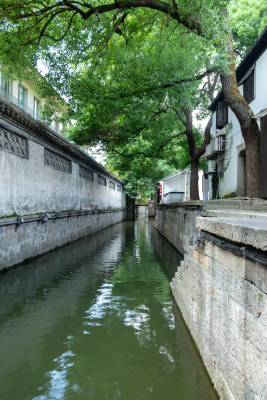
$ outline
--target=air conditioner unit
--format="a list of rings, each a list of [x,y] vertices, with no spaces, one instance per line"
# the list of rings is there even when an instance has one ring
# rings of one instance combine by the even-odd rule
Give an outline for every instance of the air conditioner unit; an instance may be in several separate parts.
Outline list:
[[[220,153],[224,151],[224,140],[223,136],[218,136],[213,138],[210,145],[211,145],[211,152],[212,154],[216,154]]]
[[[211,157],[212,154],[211,149],[211,144],[208,144],[206,147],[205,154],[203,155],[207,158]]]
[[[211,160],[207,162],[206,165],[206,173],[207,175],[216,173],[216,162],[215,160]]]

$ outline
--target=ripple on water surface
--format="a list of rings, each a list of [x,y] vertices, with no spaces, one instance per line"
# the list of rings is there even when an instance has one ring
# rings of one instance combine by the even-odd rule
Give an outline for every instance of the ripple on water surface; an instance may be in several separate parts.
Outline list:
[[[161,400],[212,400],[216,397],[179,313],[170,296],[169,283],[181,258],[179,254],[153,227],[152,223],[144,219],[134,222],[123,222],[43,256],[0,277],[0,355],[1,359],[0,380],[0,398],[7,400],[75,400],[84,399],[109,400],[113,399],[132,400],[146,399]]]

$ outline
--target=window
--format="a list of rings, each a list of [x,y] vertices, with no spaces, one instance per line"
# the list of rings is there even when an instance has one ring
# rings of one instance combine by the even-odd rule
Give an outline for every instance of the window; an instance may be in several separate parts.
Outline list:
[[[25,108],[26,104],[27,91],[23,86],[19,85],[18,89],[18,93],[19,107],[21,107],[23,109]]]
[[[5,77],[2,74],[1,81],[1,87],[0,94],[7,99],[11,101],[12,101],[11,88],[11,81],[10,79]]]
[[[1,81],[1,87],[2,91],[7,92],[5,93],[10,93],[10,79],[6,78],[2,76]]]
[[[228,107],[226,102],[224,101],[219,101],[217,105],[216,112],[216,128],[218,129],[222,129],[228,122]]]
[[[255,99],[254,80],[254,70],[253,70],[243,83],[243,96],[245,100],[249,103],[253,101]]]
[[[39,119],[40,117],[40,102],[35,96],[34,99],[34,117],[35,119]]]

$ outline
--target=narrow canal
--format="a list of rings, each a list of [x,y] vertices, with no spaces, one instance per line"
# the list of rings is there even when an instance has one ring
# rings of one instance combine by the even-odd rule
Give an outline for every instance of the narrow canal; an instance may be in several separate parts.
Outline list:
[[[169,283],[182,256],[153,228],[153,222],[141,219],[135,222],[129,221],[115,225],[96,234],[49,253],[0,277],[0,400],[78,400],[82,399],[111,400],[115,399],[130,400],[152,399],[157,400],[216,400],[215,394],[178,311],[170,296]]]

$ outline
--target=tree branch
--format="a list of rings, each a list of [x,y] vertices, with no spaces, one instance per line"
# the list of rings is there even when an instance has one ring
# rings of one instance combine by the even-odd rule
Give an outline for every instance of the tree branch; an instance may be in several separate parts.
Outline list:
[[[127,44],[128,41],[125,33],[123,33],[119,27],[122,23],[123,25],[125,20],[127,16],[126,12],[125,14],[124,12],[123,14],[118,20],[115,24],[113,28],[113,32],[115,32],[123,36],[125,40],[126,44]]]
[[[35,38],[31,39],[23,44],[26,46],[30,44],[34,44],[37,39],[38,43],[39,44],[42,37],[47,37],[55,41],[60,41],[64,39],[70,28],[73,20],[77,12],[74,13],[71,17],[67,28],[65,32],[62,36],[58,38],[52,37],[52,36],[45,33],[49,25],[55,17],[65,12],[66,10],[67,9],[62,9],[52,14],[48,20],[46,21],[41,30],[40,35]]]
[[[213,102],[215,97],[214,98],[214,94],[216,87],[219,77],[219,73],[217,72],[215,75],[215,76],[211,89],[210,94],[209,92],[210,101]]]
[[[185,127],[186,127],[186,122],[179,110],[175,107],[173,108],[180,120]]]
[[[183,135],[186,134],[186,131],[185,131],[178,134],[174,135],[167,139],[165,141],[159,148],[156,154],[148,154],[142,151],[138,151],[130,154],[125,154],[119,151],[114,148],[111,148],[112,151],[119,155],[123,157],[128,158],[134,157],[138,155],[142,155],[147,158],[155,158],[159,157],[163,149],[168,143],[174,139]]]
[[[114,3],[106,4],[95,6],[87,2],[82,3],[77,1],[62,0],[48,6],[41,2],[30,2],[22,4],[3,5],[1,8],[4,19],[16,22],[30,18],[34,18],[45,14],[49,19],[49,13],[53,10],[56,12],[62,12],[62,8],[68,11],[76,11],[85,20],[89,19],[92,15],[99,15],[114,11],[115,10],[126,10],[132,8],[147,8],[161,12],[173,19],[177,21],[191,31],[195,31],[200,36],[204,36],[200,22],[192,15],[183,14],[181,10],[175,2],[173,2],[173,7],[161,0],[115,0]],[[29,32],[36,27],[36,22],[34,19],[29,27]],[[41,29],[39,36],[39,41],[44,36]],[[83,10],[87,7],[87,11]]]
[[[212,68],[208,70],[207,70],[204,72],[193,77],[183,79],[175,81],[171,83],[160,85],[156,87],[146,89],[146,91],[152,90],[156,90],[161,88],[166,89],[164,88],[169,88],[180,84],[185,83],[191,82],[203,79],[206,76],[214,72],[216,72],[216,68]]]
[[[175,81],[171,83],[159,85],[158,86],[150,87],[143,89],[130,92],[124,93],[119,96],[109,96],[110,99],[125,98],[152,91],[174,87],[183,83],[186,83],[200,80],[206,76],[214,72],[216,72],[216,68],[212,68],[200,74],[193,77],[183,79]]]
[[[212,122],[212,115],[210,115],[208,122],[205,128],[204,139],[204,143],[199,147],[195,150],[196,155],[197,155],[199,159],[201,155],[204,154],[205,150],[206,150],[206,146],[210,143],[210,138]]]

